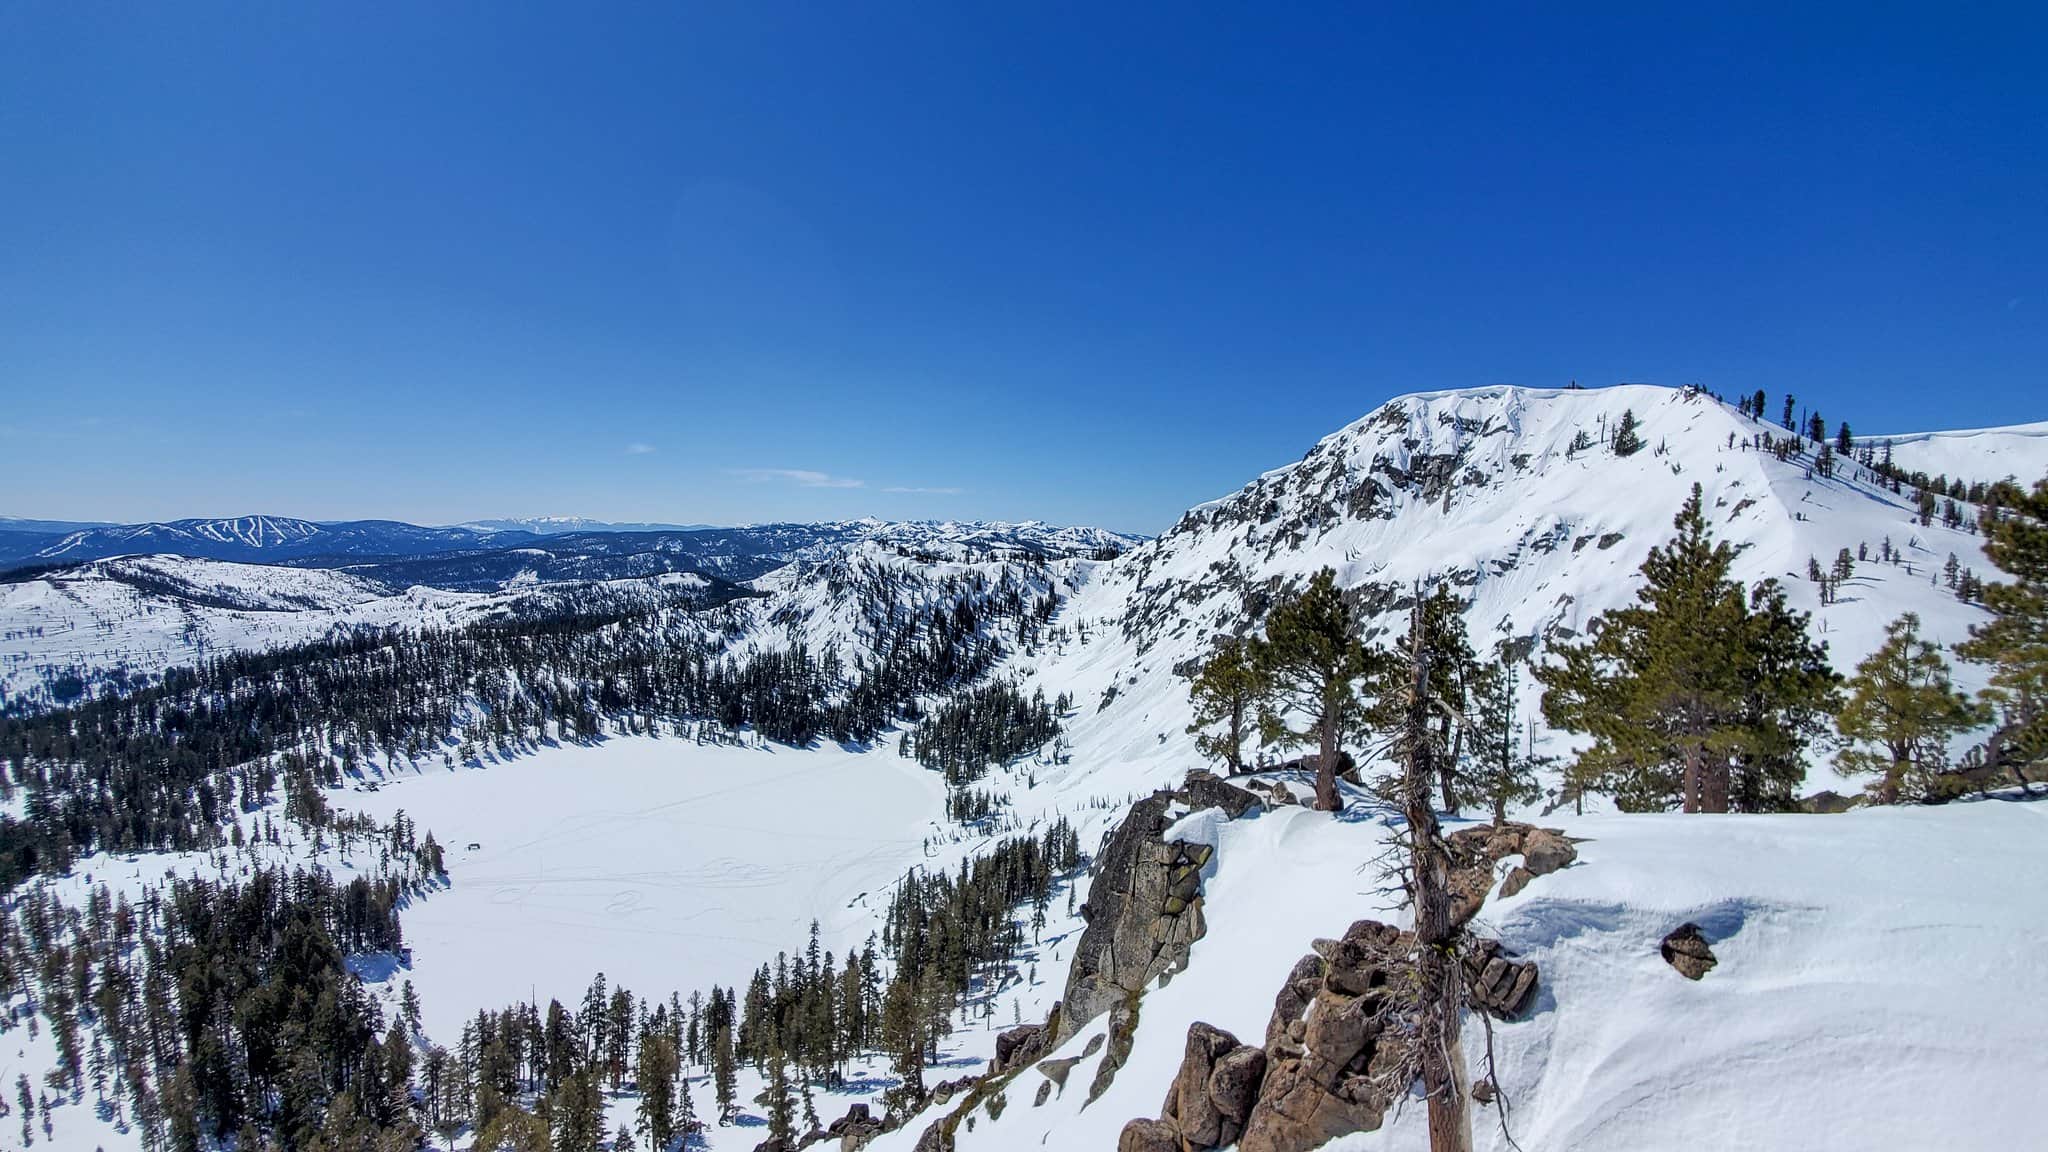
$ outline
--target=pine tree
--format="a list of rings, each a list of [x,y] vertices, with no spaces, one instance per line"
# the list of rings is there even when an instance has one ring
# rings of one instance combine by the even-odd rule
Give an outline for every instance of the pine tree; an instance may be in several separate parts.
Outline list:
[[[1987,763],[2010,774],[2023,787],[2029,786],[2043,760],[2048,760],[2048,479],[2023,494],[2010,484],[1997,486],[1994,502],[2009,510],[1987,522],[1985,552],[2010,581],[1981,584],[1968,572],[1960,579],[1994,616],[1990,622],[1973,628],[1970,638],[1957,646],[1961,658],[1990,666],[1992,676],[1982,699],[1997,712],[1997,725],[1987,749]]]
[[[1844,420],[1837,428],[1835,447],[1836,453],[1845,458],[1852,457],[1854,450],[1854,444],[1849,423]]]
[[[767,1093],[768,1133],[770,1139],[781,1140],[786,1147],[795,1140],[794,1104],[788,1074],[786,1057],[778,1043],[769,1053]]]
[[[1250,735],[1259,701],[1267,694],[1268,686],[1259,661],[1257,642],[1228,636],[1219,638],[1213,650],[1191,678],[1190,690],[1193,707],[1193,721],[1186,730],[1197,736],[1197,746],[1204,754],[1222,762],[1230,775],[1244,771],[1243,744]],[[1212,735],[1206,730],[1221,723],[1222,733]]]
[[[597,1152],[604,1135],[605,1122],[602,1096],[596,1071],[583,1069],[572,1074],[559,1085],[549,1099],[549,1111],[552,1117],[552,1146],[555,1152]]]
[[[1592,622],[1588,641],[1552,647],[1561,663],[1538,666],[1536,676],[1545,686],[1542,711],[1553,728],[1592,734],[1594,743],[1581,756],[1582,770],[1597,774],[1626,810],[1655,810],[1680,797],[1684,812],[1725,811],[1729,764],[1746,736],[1741,726],[1746,610],[1742,588],[1728,577],[1734,549],[1712,539],[1705,521],[1700,485],[1696,485],[1675,521],[1676,537],[1652,550],[1641,569],[1645,579],[1633,605],[1605,613]]]
[[[1782,414],[1779,423],[1788,430],[1793,430],[1794,424],[1795,398],[1793,394],[1788,393],[1784,396]]]
[[[1637,420],[1631,408],[1624,410],[1613,437],[1612,446],[1615,456],[1625,458],[1633,455],[1643,447],[1643,441],[1638,430]]]
[[[1454,817],[1459,811],[1462,790],[1460,778],[1475,683],[1486,667],[1477,658],[1469,640],[1463,611],[1465,606],[1446,583],[1440,583],[1421,602],[1424,642],[1432,656],[1429,672],[1432,697],[1444,703],[1434,714],[1436,737],[1446,754],[1434,759],[1440,775],[1437,785],[1442,809]],[[1410,674],[1405,650],[1388,654],[1376,670],[1378,703],[1368,711],[1367,724],[1374,732],[1398,731],[1403,718],[1396,707],[1391,712],[1388,701],[1397,701],[1405,696],[1398,688]]]
[[[1335,783],[1341,738],[1363,713],[1354,687],[1375,665],[1356,634],[1357,624],[1342,592],[1335,585],[1335,570],[1326,567],[1313,576],[1306,588],[1275,604],[1267,620],[1267,641],[1259,650],[1270,687],[1269,706],[1262,717],[1262,732],[1269,744],[1294,745],[1315,741],[1318,749],[1315,808],[1334,813],[1343,807]],[[1282,712],[1296,713],[1310,718],[1305,729],[1287,727]]]
[[[640,1094],[638,1113],[640,1130],[651,1152],[664,1152],[676,1135],[675,1083],[679,1067],[678,1057],[672,1042],[666,1034],[651,1033],[644,1035],[639,1045],[635,1074]]]
[[[1515,703],[1518,687],[1517,666],[1503,658],[1483,669],[1473,682],[1474,737],[1464,775],[1473,794],[1487,805],[1496,827],[1504,823],[1509,805],[1527,802],[1541,795],[1536,776],[1537,769],[1547,766],[1550,758],[1525,755],[1518,750],[1521,742]]]
[[[1950,670],[1938,647],[1920,638],[1918,617],[1908,612],[1887,626],[1885,643],[1857,666],[1856,674],[1847,683],[1847,697],[1835,720],[1844,744],[1835,761],[1843,775],[1879,775],[1874,791],[1879,803],[1897,803],[1909,782],[1926,789],[1931,777],[1946,767],[1949,739],[1987,719],[1985,712],[1952,686]]]

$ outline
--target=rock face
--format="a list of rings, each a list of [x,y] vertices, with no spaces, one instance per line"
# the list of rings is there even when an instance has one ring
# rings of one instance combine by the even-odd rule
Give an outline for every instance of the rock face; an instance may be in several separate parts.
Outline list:
[[[1358,921],[1339,938],[1314,941],[1315,951],[1298,961],[1277,994],[1262,1048],[1244,1044],[1228,1033],[1200,1021],[1190,1027],[1181,1066],[1169,1088],[1159,1119],[1133,1120],[1118,1142],[1121,1152],[1145,1152],[1157,1148],[1187,1152],[1236,1145],[1241,1152],[1306,1152],[1342,1135],[1376,1129],[1419,1072],[1412,1039],[1415,985],[1412,935],[1377,921]],[[1472,1007],[1504,1017],[1523,1011],[1534,997],[1539,976],[1534,964],[1513,959],[1496,941],[1479,942],[1464,959]]]
[[[989,1069],[990,1074],[999,1074],[1021,1066],[1034,1060],[1045,1051],[1047,1035],[1045,1025],[1025,1024],[1004,1031],[997,1036],[994,1056]]]
[[[1304,1152],[1346,1133],[1378,1129],[1388,1108],[1415,1076],[1409,1041],[1400,1021],[1411,1010],[1412,964],[1408,957],[1413,939],[1389,925],[1360,920],[1337,941],[1319,941],[1319,950],[1298,962],[1278,996],[1268,1025],[1267,1072],[1239,1143],[1240,1152]]]
[[[1082,911],[1087,923],[1070,966],[1056,1033],[1046,1046],[1055,1047],[1111,1008],[1134,999],[1151,981],[1185,967],[1192,944],[1206,932],[1200,904],[1201,870],[1214,850],[1205,844],[1167,843],[1162,835],[1170,823],[1168,812],[1176,802],[1192,809],[1218,807],[1234,819],[1262,805],[1260,798],[1207,772],[1192,772],[1182,790],[1158,792],[1137,802],[1096,859],[1089,895]]]
[[[1698,981],[1718,963],[1698,925],[1688,922],[1675,929],[1662,940],[1660,950],[1665,961],[1688,979]]]
[[[1535,963],[1516,960],[1508,955],[1498,941],[1488,939],[1476,943],[1463,957],[1469,1005],[1501,1019],[1511,1019],[1520,1015],[1535,997],[1539,975]]]

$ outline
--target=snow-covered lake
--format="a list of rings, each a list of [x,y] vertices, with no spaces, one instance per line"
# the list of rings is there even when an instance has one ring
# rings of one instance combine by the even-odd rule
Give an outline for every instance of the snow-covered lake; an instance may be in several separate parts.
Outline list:
[[[944,809],[941,777],[895,754],[712,746],[674,738],[612,738],[595,745],[554,747],[491,766],[397,776],[374,792],[350,793],[342,803],[387,819],[400,809],[445,846],[452,886],[406,908],[403,925],[414,954],[410,978],[421,995],[428,1033],[452,1043],[466,1018],[531,996],[574,1004],[598,972],[646,997],[740,982],[778,951],[801,949],[813,917],[821,923],[827,946],[841,952],[865,939],[892,883],[923,856],[922,841]]]

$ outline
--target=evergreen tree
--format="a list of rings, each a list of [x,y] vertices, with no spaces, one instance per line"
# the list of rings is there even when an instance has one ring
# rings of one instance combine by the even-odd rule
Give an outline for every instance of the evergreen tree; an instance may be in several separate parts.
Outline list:
[[[1874,791],[1879,803],[1897,803],[1909,782],[1927,793],[1932,777],[1946,767],[1948,743],[1953,736],[1985,721],[1985,712],[1953,687],[1948,666],[1937,646],[1920,638],[1918,617],[1908,612],[1887,626],[1885,643],[1857,666],[1856,674],[1847,682],[1847,696],[1836,720],[1843,742],[1835,763],[1845,775],[1879,775]]]
[[[1854,450],[1854,444],[1849,423],[1845,420],[1838,425],[1835,446],[1836,453],[1845,458],[1852,457]]]
[[[1811,639],[1809,615],[1792,609],[1780,584],[1768,579],[1751,590],[1740,669],[1743,686],[1739,719],[1744,735],[1734,755],[1728,801],[1734,811],[1786,811],[1796,807],[1796,791],[1805,778],[1805,753],[1810,744],[1823,736],[1837,701],[1839,679],[1828,662],[1825,646]]]
[[[1625,409],[1620,419],[1613,437],[1612,448],[1617,457],[1630,457],[1640,450],[1644,445],[1638,429],[1637,420],[1632,409]]]
[[[1440,583],[1419,601],[1425,648],[1432,655],[1428,672],[1432,699],[1440,701],[1431,722],[1444,755],[1431,759],[1439,774],[1436,785],[1442,809],[1455,817],[1459,809],[1463,790],[1460,779],[1476,683],[1486,667],[1478,660],[1469,640],[1464,615],[1465,606],[1446,583]],[[1403,687],[1411,674],[1408,649],[1402,648],[1379,657],[1374,674],[1379,683],[1372,690],[1378,701],[1367,713],[1367,727],[1376,732],[1396,732],[1403,721],[1397,702],[1406,698]]]
[[[1197,736],[1197,747],[1206,755],[1221,761],[1229,775],[1244,771],[1243,744],[1250,735],[1259,703],[1269,691],[1256,641],[1227,636],[1219,638],[1210,656],[1200,665],[1191,678],[1193,721],[1186,730]],[[1207,729],[1219,724],[1224,728],[1220,734],[1210,734]]]
[[[1772,583],[1759,587],[1760,613],[1755,619],[1742,587],[1727,575],[1735,553],[1727,543],[1713,540],[1705,521],[1701,489],[1697,483],[1674,522],[1678,534],[1647,557],[1635,604],[1603,614],[1592,622],[1588,641],[1553,646],[1558,663],[1540,666],[1535,673],[1544,686],[1543,712],[1553,727],[1593,735],[1593,744],[1582,754],[1578,773],[1601,781],[1627,810],[1656,810],[1678,798],[1686,812],[1729,810],[1737,757],[1766,745],[1778,761],[1810,732],[1808,686],[1817,649],[1804,641],[1805,619],[1783,608],[1782,593]],[[1787,680],[1800,687],[1798,702],[1786,701]]]
[[[1962,658],[1991,666],[1990,683],[1982,697],[1997,713],[1997,725],[1987,749],[1987,764],[2010,773],[2023,787],[2029,786],[2043,760],[2048,760],[2048,480],[2042,480],[2028,494],[2007,483],[1997,487],[1995,503],[2007,510],[1992,520],[1987,517],[1985,550],[1995,565],[2012,579],[1976,586],[1975,576],[1964,576],[1994,619],[1973,628],[1970,638],[1957,647]]]
[[[675,1086],[680,1064],[673,1043],[664,1033],[648,1033],[640,1041],[635,1074],[640,1096],[638,1115],[640,1130],[651,1152],[665,1152],[677,1134],[675,1103]]]
[[[1269,706],[1262,717],[1262,733],[1270,744],[1293,745],[1314,742],[1318,749],[1315,807],[1333,813],[1343,807],[1335,784],[1341,737],[1363,713],[1354,687],[1375,665],[1358,637],[1352,610],[1335,583],[1335,571],[1327,566],[1313,576],[1306,588],[1276,603],[1267,618],[1267,641],[1259,648],[1270,689]],[[1297,730],[1286,725],[1283,712],[1297,713],[1310,718],[1306,727]]]
[[[1795,398],[1793,394],[1787,393],[1784,397],[1781,419],[1779,423],[1788,430],[1794,429]]]
[[[792,1144],[796,1136],[795,1125],[795,1106],[788,1074],[786,1055],[778,1045],[771,1049],[768,1062],[767,1103],[769,1139],[782,1141],[785,1147]]]
[[[548,1110],[552,1120],[552,1152],[598,1152],[605,1128],[604,1103],[596,1071],[586,1068],[573,1073],[561,1083],[549,1097]]]
[[[1548,764],[1550,758],[1528,755],[1519,751],[1522,741],[1514,705],[1519,685],[1516,666],[1505,659],[1484,667],[1472,684],[1474,735],[1464,774],[1471,792],[1488,807],[1496,827],[1505,822],[1508,806],[1533,800],[1541,795],[1535,772]]]

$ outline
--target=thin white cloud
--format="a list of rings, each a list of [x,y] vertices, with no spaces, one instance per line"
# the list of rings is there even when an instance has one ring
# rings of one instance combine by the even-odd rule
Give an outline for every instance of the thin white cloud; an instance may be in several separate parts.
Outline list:
[[[885,493],[898,494],[955,495],[963,494],[964,488],[952,486],[890,486],[880,490]]]
[[[623,452],[628,455],[642,455],[655,453],[657,449],[654,445],[643,442],[634,442],[627,445]]]
[[[786,483],[808,488],[835,488],[844,489],[865,487],[864,480],[835,476],[821,471],[802,469],[731,469],[729,474],[739,479],[754,483],[775,482]]]

